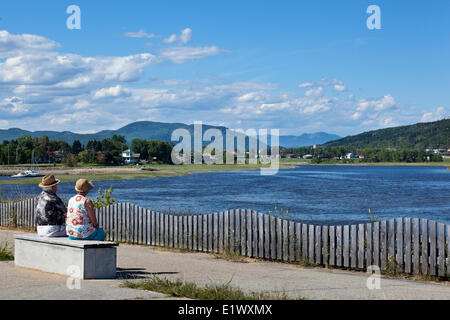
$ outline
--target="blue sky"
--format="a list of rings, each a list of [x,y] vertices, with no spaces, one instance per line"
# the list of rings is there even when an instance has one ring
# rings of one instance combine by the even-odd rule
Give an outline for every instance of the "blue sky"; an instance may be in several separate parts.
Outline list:
[[[322,131],[344,135],[380,128],[448,118],[450,107],[450,1],[212,1],[73,1],[42,1],[2,1],[0,7],[0,128],[19,127],[34,130],[48,129],[87,132],[118,128],[136,120],[191,123],[197,121],[236,128],[280,128],[283,135]],[[381,30],[370,30],[366,27],[367,7],[373,4],[381,8]],[[81,30],[68,30],[66,8],[74,3],[81,8]]]

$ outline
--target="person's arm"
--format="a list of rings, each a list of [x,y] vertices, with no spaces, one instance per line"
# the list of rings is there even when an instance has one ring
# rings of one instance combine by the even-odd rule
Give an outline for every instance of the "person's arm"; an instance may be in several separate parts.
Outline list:
[[[91,221],[92,224],[94,228],[98,228],[99,227],[98,222],[96,218],[94,205],[90,199],[87,199],[85,204],[86,212]]]

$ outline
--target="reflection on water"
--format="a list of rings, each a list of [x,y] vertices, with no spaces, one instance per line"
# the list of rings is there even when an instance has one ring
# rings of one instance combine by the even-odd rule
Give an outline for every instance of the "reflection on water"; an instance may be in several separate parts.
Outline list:
[[[96,187],[109,188],[112,184],[115,188],[114,195],[119,202],[131,202],[147,208],[163,211],[171,210],[184,211],[192,211],[196,213],[208,213],[237,208],[250,208],[264,213],[278,211],[288,212],[289,216],[299,221],[319,223],[349,223],[369,221],[369,208],[381,220],[399,217],[416,217],[427,218],[450,223],[450,172],[440,167],[399,167],[315,166],[307,167],[303,166],[292,170],[281,170],[277,176],[261,176],[258,171],[232,172],[197,174],[179,177],[142,179],[112,182],[96,182]],[[23,194],[37,194],[39,190],[38,186],[23,185],[19,186],[3,186],[3,196],[13,196]],[[74,183],[63,183],[59,192],[68,198],[74,194]]]

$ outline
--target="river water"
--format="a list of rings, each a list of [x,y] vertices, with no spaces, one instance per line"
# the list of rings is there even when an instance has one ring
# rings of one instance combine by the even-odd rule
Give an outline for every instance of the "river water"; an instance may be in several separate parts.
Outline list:
[[[196,174],[178,177],[141,179],[121,181],[95,182],[96,187],[108,188],[112,185],[115,189],[114,196],[118,202],[130,202],[151,209],[166,212],[170,210],[200,213],[211,213],[231,209],[243,208],[256,210],[265,213],[283,213],[298,221],[323,224],[357,223],[370,221],[369,209],[380,220],[402,217],[412,217],[426,218],[450,224],[450,172],[442,167],[372,166],[301,166],[295,169],[281,170],[276,176],[261,176],[259,171],[250,171]],[[38,193],[40,189],[34,185],[6,185],[1,188],[5,198]],[[58,195],[70,198],[74,193],[74,183],[61,183]],[[90,194],[94,197],[97,192]]]

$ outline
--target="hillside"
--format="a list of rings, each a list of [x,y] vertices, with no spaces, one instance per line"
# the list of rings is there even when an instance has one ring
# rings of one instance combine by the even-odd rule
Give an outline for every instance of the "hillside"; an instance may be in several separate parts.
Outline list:
[[[170,141],[172,132],[177,129],[187,129],[193,135],[194,129],[194,125],[189,125],[178,123],[163,123],[143,121],[132,123],[117,130],[106,130],[91,134],[81,134],[70,132],[40,131],[32,132],[16,128],[5,130],[0,130],[0,141],[17,139],[19,137],[23,135],[29,135],[33,137],[37,137],[48,136],[50,140],[58,140],[65,141],[71,144],[76,140],[78,140],[85,145],[91,140],[95,140],[100,141],[106,138],[111,138],[114,134],[124,136],[129,144],[135,138],[139,138],[149,140],[153,140]],[[203,131],[207,130],[211,128],[216,128],[225,133],[226,128],[203,125]]]
[[[446,148],[450,147],[450,118],[444,120],[427,123],[422,123],[406,126],[383,129],[367,132],[353,136],[346,137],[338,140],[329,142],[322,145],[324,148],[337,146],[360,149],[368,147],[373,148],[413,149],[422,150],[429,148]]]
[[[319,132],[317,133],[306,133],[302,135],[298,136],[280,136],[280,145],[285,148],[296,148],[317,145],[327,143],[327,142],[336,140],[341,138],[340,136],[323,132]]]
[[[172,132],[177,129],[187,129],[193,137],[194,129],[194,125],[188,125],[180,123],[162,123],[156,122],[142,121],[130,124],[117,130],[106,130],[91,134],[80,134],[71,132],[41,131],[32,132],[25,130],[14,128],[6,130],[0,130],[0,143],[5,140],[9,141],[17,138],[23,135],[29,135],[33,137],[37,137],[48,136],[50,140],[57,140],[65,141],[71,144],[78,139],[84,146],[91,140],[95,140],[100,141],[106,138],[111,138],[114,134],[124,136],[129,144],[134,138],[139,138],[147,140],[153,140],[170,141]],[[301,136],[280,136],[280,145],[284,147],[299,147],[319,144],[339,138],[339,136],[323,133],[305,134]],[[203,125],[203,131],[213,128],[221,130],[225,138],[226,128],[207,125]]]

